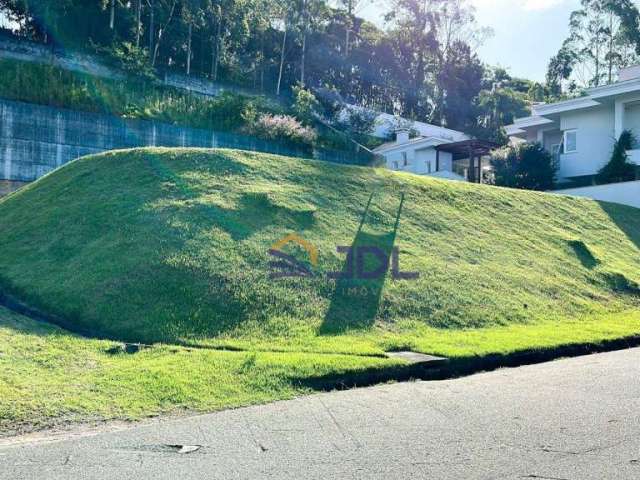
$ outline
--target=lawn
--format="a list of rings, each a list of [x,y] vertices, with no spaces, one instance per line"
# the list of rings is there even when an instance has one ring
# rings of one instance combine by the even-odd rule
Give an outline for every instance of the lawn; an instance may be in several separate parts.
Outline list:
[[[16,422],[49,423],[58,418],[126,418],[184,409],[202,411],[295,396],[309,391],[309,379],[378,368],[386,371],[398,364],[382,358],[387,351],[406,349],[464,360],[574,344],[594,344],[640,334],[640,213],[637,209],[581,199],[442,181],[392,172],[237,151],[144,149],[103,154],[74,162],[0,201],[0,291],[42,312],[67,329],[104,341],[84,339],[66,333],[42,334],[36,325],[3,313],[2,361],[11,365],[0,377],[0,416],[8,426]],[[331,273],[349,269],[337,246],[399,254],[399,270],[418,273],[418,278],[397,279],[390,272],[370,279],[333,279]],[[312,275],[304,278],[273,278],[271,248],[292,233],[317,249],[318,261],[294,243],[281,248]],[[105,351],[115,340],[157,344],[135,356],[108,355]],[[371,255],[364,256],[365,271],[375,270],[376,264]],[[237,375],[246,361],[263,367]],[[199,347],[244,350],[224,353]]]
[[[53,326],[36,322],[0,307],[0,437],[33,430],[72,423],[113,419],[134,419],[163,414],[181,414],[212,411],[295,397],[313,391],[305,382],[316,377],[382,370],[399,365],[398,361],[377,358],[334,355],[287,354],[255,352],[229,352],[160,345],[134,355],[108,353],[119,344],[82,338]]]

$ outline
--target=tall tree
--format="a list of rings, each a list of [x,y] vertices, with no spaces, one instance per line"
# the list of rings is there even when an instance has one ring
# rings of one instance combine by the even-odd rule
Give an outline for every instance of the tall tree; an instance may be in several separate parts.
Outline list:
[[[185,67],[187,76],[191,74],[191,66],[193,54],[193,30],[202,23],[204,16],[204,5],[202,0],[182,0],[182,8],[181,15],[183,23],[186,24],[187,35],[186,50],[186,58]]]
[[[449,50],[445,60],[439,71],[437,78],[438,90],[443,93],[439,98],[439,103],[437,107],[437,112],[443,124],[450,128],[465,131],[470,131],[476,127],[479,113],[476,105],[476,101],[482,89],[485,70],[477,56],[473,54],[468,44],[459,41],[449,46]]]
[[[579,87],[591,87],[613,82],[617,70],[637,61],[640,50],[638,27],[640,12],[631,0],[581,0],[581,8],[571,14],[569,25],[569,35],[556,56],[551,59],[548,69],[547,80],[550,86],[556,91],[560,90],[562,82],[571,80]]]
[[[175,14],[178,0],[159,0],[155,5],[154,10],[158,9],[164,18],[158,29],[157,34],[153,40],[152,59],[151,63],[155,68],[162,43],[164,39],[167,29],[173,21]]]
[[[394,46],[396,60],[404,70],[405,74],[403,94],[404,113],[413,118],[428,119],[433,111],[433,103],[429,101],[430,97],[429,89],[434,85],[432,74],[436,61],[438,45],[435,13],[433,9],[434,0],[393,0],[390,11],[385,17],[391,28],[390,33]]]
[[[142,0],[136,0],[136,47],[140,47],[140,42],[142,34]]]

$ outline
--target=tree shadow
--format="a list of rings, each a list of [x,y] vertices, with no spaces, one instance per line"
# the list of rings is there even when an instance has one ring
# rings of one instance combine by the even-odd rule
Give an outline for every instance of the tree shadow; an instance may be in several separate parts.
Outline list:
[[[246,239],[266,228],[276,225],[283,225],[287,230],[298,231],[304,231],[314,226],[316,219],[314,210],[299,210],[274,203],[268,194],[250,192],[242,195],[237,205],[232,208],[227,208],[215,205],[196,203],[186,206],[177,207],[176,213],[180,216],[184,216],[185,222],[198,225],[200,229],[206,229],[214,225],[229,234],[234,241],[241,241]]]
[[[595,257],[589,248],[583,241],[577,240],[569,240],[568,244],[574,252],[576,256],[580,261],[583,266],[588,269],[594,269],[599,263],[598,259]]]
[[[378,314],[385,282],[388,276],[390,261],[393,252],[404,201],[404,194],[402,194],[392,231],[380,234],[368,233],[364,231],[367,216],[370,210],[373,198],[372,194],[362,217],[358,231],[351,245],[346,251],[347,256],[342,269],[343,275],[337,279],[336,286],[331,298],[331,302],[319,331],[320,335],[337,335],[350,330],[369,328],[373,325]],[[384,253],[386,258],[382,259],[377,256],[376,252]]]

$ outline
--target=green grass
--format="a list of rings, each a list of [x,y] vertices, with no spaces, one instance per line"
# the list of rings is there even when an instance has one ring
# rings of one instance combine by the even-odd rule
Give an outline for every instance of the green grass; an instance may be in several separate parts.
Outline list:
[[[377,370],[397,365],[396,361],[374,358],[327,355],[225,352],[165,346],[158,346],[134,355],[106,353],[114,346],[113,342],[83,339],[58,328],[33,321],[0,308],[0,437],[61,424],[112,419],[135,419],[165,413],[175,414],[210,411],[296,397],[312,390],[303,383],[309,379],[335,373],[348,374],[370,369]]]
[[[293,396],[308,391],[306,380],[356,369],[388,366],[384,351],[407,349],[462,359],[618,339],[640,334],[640,210],[574,198],[434,180],[392,172],[235,151],[146,149],[102,154],[72,163],[0,201],[0,290],[66,323],[71,329],[114,340],[179,345],[183,347],[159,346],[134,357],[108,357],[103,351],[107,343],[70,336],[31,334],[11,319],[5,320],[3,348],[10,348],[0,359],[13,365],[1,375],[0,416],[8,422],[25,421],[33,409],[35,417],[49,419],[70,416],[126,417],[186,408],[202,411]],[[353,245],[399,248],[401,269],[420,273],[418,280],[332,280],[325,274],[343,269],[345,260],[335,247]],[[294,232],[318,248],[319,260],[312,279],[270,279],[268,250],[276,241]],[[251,358],[264,359],[265,371],[235,378],[240,364]],[[246,353],[183,349],[185,345],[245,349]],[[110,390],[132,393],[112,405],[107,402]],[[67,389],[58,386],[69,379],[68,371],[79,372]],[[302,249],[292,248],[286,251],[308,262]],[[214,374],[202,366],[210,361],[220,362]],[[89,358],[96,358],[96,370],[82,367]],[[49,351],[66,351],[59,363]],[[53,362],[48,368],[40,353]]]

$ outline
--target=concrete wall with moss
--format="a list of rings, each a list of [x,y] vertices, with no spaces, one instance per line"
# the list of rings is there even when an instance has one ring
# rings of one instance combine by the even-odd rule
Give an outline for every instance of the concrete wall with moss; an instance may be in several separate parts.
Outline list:
[[[367,165],[371,159],[365,155],[359,156],[351,152],[308,148],[292,143],[272,141],[231,133],[189,128],[159,122],[121,118],[113,116],[64,109],[0,99],[0,180],[30,182],[76,158],[109,150],[151,146],[170,147],[223,148],[239,149],[321,160],[335,163]]]

